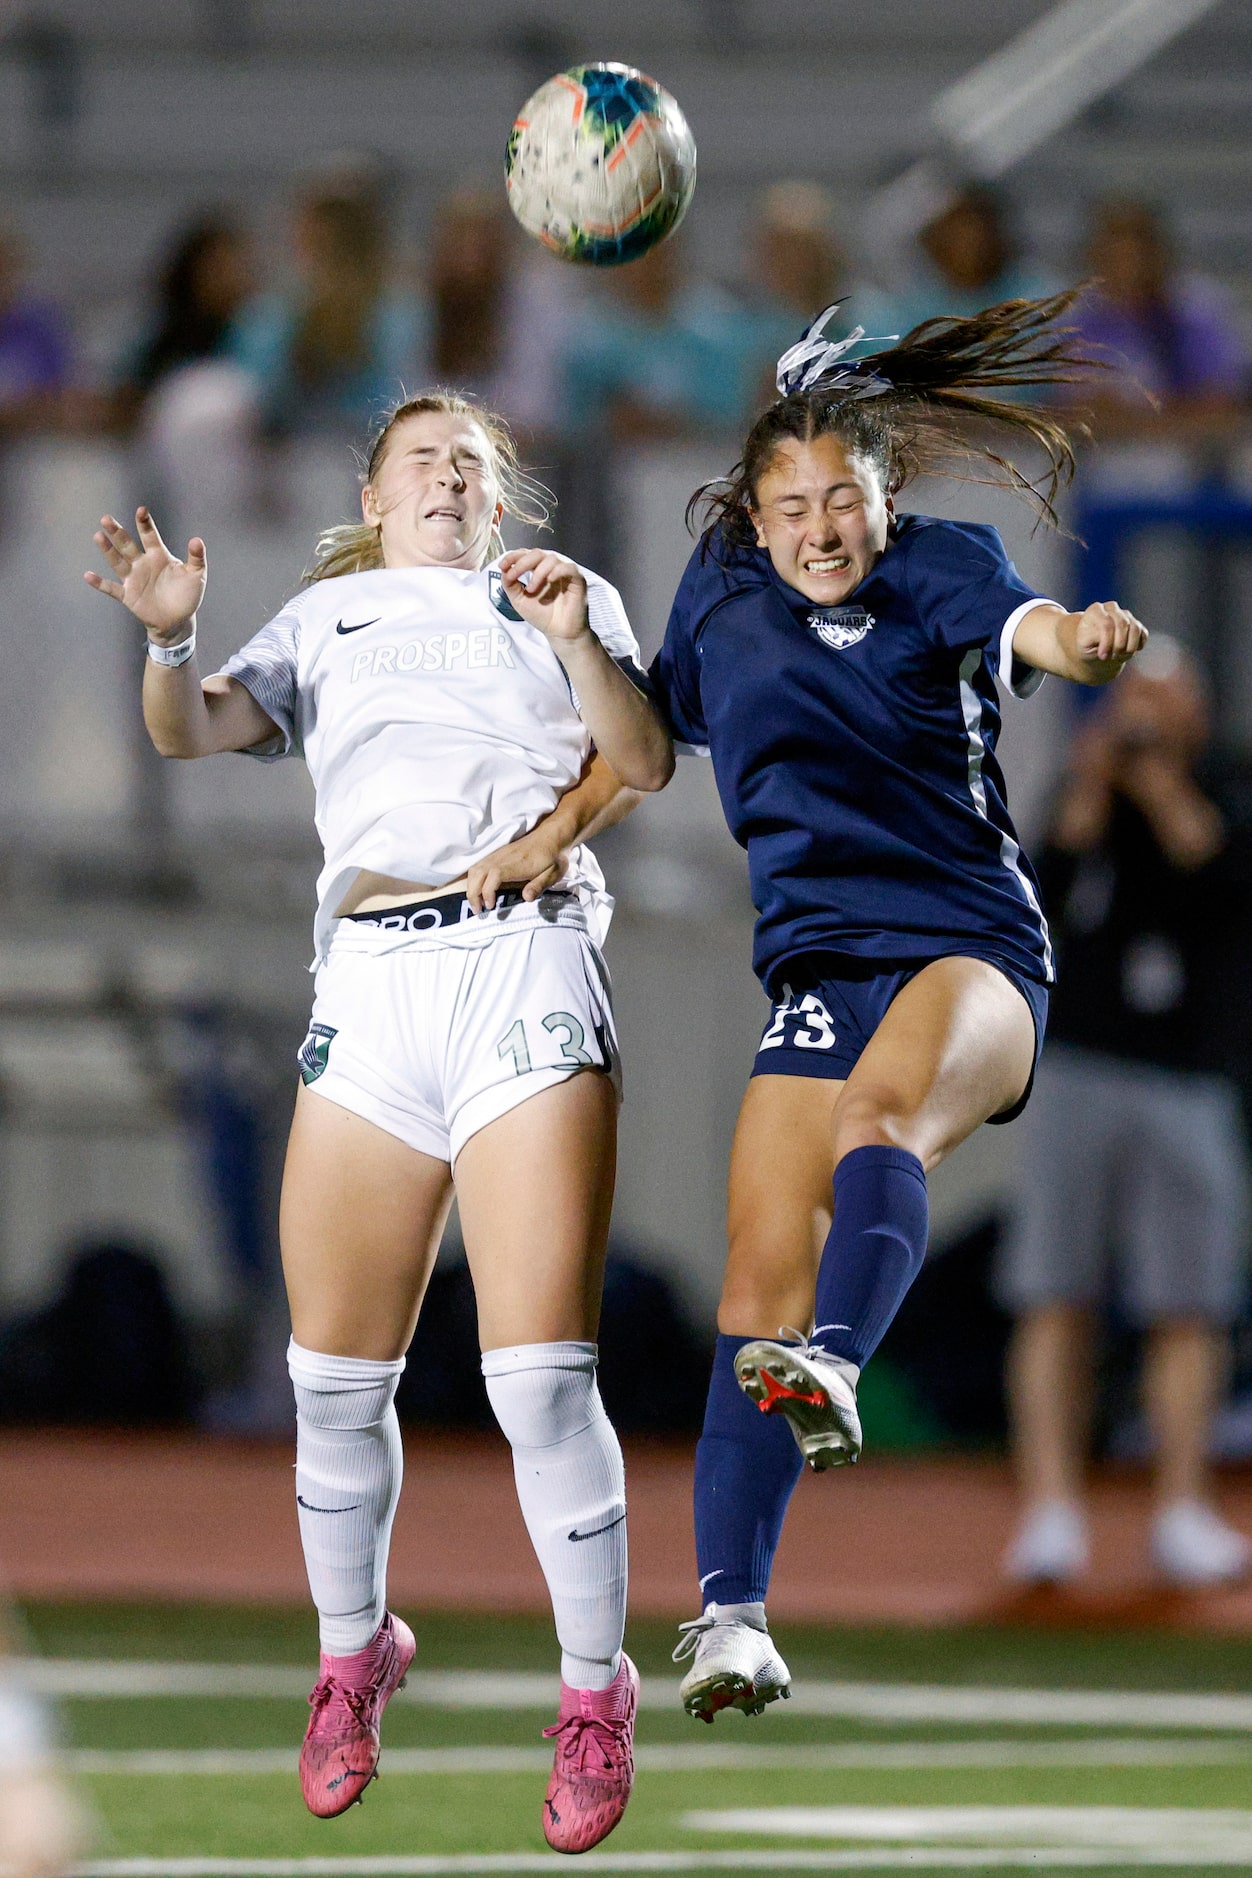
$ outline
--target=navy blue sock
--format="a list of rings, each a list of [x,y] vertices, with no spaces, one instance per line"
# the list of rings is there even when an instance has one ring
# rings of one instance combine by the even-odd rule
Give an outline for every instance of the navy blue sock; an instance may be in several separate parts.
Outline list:
[[[845,1154],[834,1172],[834,1219],[823,1250],[817,1279],[814,1341],[831,1353],[862,1367],[880,1343],[922,1266],[927,1245],[928,1211],[925,1173],[917,1156],[902,1149],[868,1145]]]
[[[733,1604],[764,1601],[788,1503],[804,1463],[785,1416],[765,1416],[738,1386],[733,1369],[734,1356],[752,1338],[718,1335],[702,1435],[697,1447],[694,1489],[697,1566],[703,1603]]]

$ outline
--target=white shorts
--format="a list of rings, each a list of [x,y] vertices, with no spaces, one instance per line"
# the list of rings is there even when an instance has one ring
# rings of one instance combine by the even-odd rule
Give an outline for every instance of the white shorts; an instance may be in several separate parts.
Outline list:
[[[607,969],[577,904],[555,899],[484,914],[433,934],[398,933],[341,920],[318,976],[310,1028],[297,1060],[306,1086],[424,1153],[452,1164],[470,1136],[526,1099],[589,1066],[609,1074],[620,1097],[620,1066]]]

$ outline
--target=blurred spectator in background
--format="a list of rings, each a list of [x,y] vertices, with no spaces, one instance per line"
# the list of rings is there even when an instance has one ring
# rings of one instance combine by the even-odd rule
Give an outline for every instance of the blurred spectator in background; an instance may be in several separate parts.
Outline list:
[[[509,212],[501,192],[469,190],[455,193],[443,202],[435,218],[427,277],[430,305],[429,349],[432,379],[481,399],[495,409],[498,402],[498,381],[504,349],[512,247]]]
[[[435,217],[427,275],[429,302],[428,361],[422,369],[423,379],[470,393],[504,416],[528,452],[563,429],[564,357],[581,298],[578,272],[528,242],[520,255],[522,237],[500,189],[474,188],[456,192],[444,200]]]
[[[1181,648],[1158,634],[1077,735],[1048,841],[1035,856],[1059,952],[1058,980],[1034,1096],[1020,1126],[1017,1216],[1002,1249],[997,1291],[1016,1321],[1007,1379],[1025,1511],[1005,1567],[1019,1583],[1059,1583],[1080,1575],[1089,1555],[1080,1488],[1091,1415],[1094,1321],[1112,1292],[1124,1320],[1144,1333],[1143,1399],[1156,1455],[1156,1503],[1150,1551],[1158,1575],[1179,1586],[1213,1585],[1245,1574],[1252,1548],[1212,1510],[1206,1461],[1210,1428],[1227,1363],[1228,1332],[1242,1305],[1247,1217],[1246,1151],[1237,1089],[1224,1074],[1246,971],[1242,940],[1249,870],[1243,837],[1229,831],[1195,774],[1209,734],[1203,692]]]
[[[749,233],[748,278],[737,323],[741,351],[738,426],[746,425],[776,397],[776,361],[823,308],[837,299],[842,304],[830,328],[832,336],[842,335],[861,323],[872,340],[891,334],[892,309],[882,294],[857,278],[836,237],[834,200],[826,189],[810,181],[792,180],[775,184],[761,194]]]
[[[49,1304],[0,1326],[0,1422],[134,1427],[175,1426],[193,1421],[200,1395],[188,1334],[175,1309],[158,1259],[145,1249],[125,1242],[91,1239],[67,1249],[60,1291]]]
[[[709,283],[687,279],[681,243],[671,237],[639,259],[610,271],[570,335],[566,367],[567,408],[573,425],[582,432],[599,431],[621,441],[677,439],[725,431],[739,422],[741,369],[734,303],[729,295]]]
[[[1074,316],[1088,348],[1097,348],[1110,369],[1083,390],[1083,403],[1093,410],[1093,428],[1098,438],[1141,438],[1194,442],[1223,437],[1242,416],[1247,387],[1248,362],[1231,302],[1217,283],[1179,271],[1161,215],[1144,201],[1110,200],[1096,206],[1085,260],[1094,285]]]
[[[1000,193],[985,184],[969,184],[921,231],[911,277],[896,297],[894,317],[902,334],[928,318],[947,315],[967,317],[1006,299],[1039,297],[1053,290],[1054,283],[1038,265],[1021,254],[1010,227],[1008,207]]]
[[[298,200],[291,228],[296,279],[293,289],[266,294],[244,309],[235,330],[231,355],[250,373],[257,386],[264,428],[278,436],[324,434],[356,440],[365,436],[381,410],[414,383],[419,357],[419,310],[416,297],[392,278],[386,219],[375,190],[329,194],[319,185]]]
[[[210,360],[220,360],[229,349],[235,319],[254,290],[252,240],[230,216],[212,211],[195,219],[178,233],[159,269],[150,327],[126,363],[115,395],[114,420],[128,428],[138,417],[146,400],[171,374]]]
[[[31,294],[25,286],[28,261],[25,240],[12,225],[0,227],[0,433],[17,433],[57,426],[64,415],[64,401],[70,382],[72,359],[68,328],[61,310],[50,300]]]

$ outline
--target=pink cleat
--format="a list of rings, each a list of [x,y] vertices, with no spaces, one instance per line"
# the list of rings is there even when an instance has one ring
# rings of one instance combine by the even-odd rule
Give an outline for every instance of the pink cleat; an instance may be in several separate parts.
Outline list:
[[[312,1712],[299,1759],[301,1789],[308,1809],[319,1818],[333,1818],[361,1799],[366,1786],[376,1777],[380,1750],[380,1723],[383,1709],[394,1692],[401,1687],[415,1654],[415,1638],[406,1624],[388,1613],[371,1642],[362,1650],[346,1656],[320,1655],[320,1677],[309,1699]]]
[[[559,1852],[578,1853],[594,1847],[616,1827],[624,1812],[634,1781],[633,1736],[640,1681],[633,1663],[623,1651],[620,1668],[612,1683],[603,1691],[577,1690],[562,1682],[558,1723],[544,1730],[544,1738],[556,1738],[554,1766],[544,1802],[543,1823],[547,1843]]]

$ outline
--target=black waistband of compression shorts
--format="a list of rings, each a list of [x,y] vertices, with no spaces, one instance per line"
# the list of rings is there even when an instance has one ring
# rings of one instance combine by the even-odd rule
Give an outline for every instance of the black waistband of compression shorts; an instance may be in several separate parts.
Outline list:
[[[477,917],[469,908],[466,893],[461,891],[367,912],[357,912],[342,916],[348,922],[386,931],[437,931]],[[505,887],[497,891],[494,912],[504,911],[523,903],[523,890],[519,887]],[[577,897],[572,889],[555,888],[545,891],[534,904],[569,901]]]

